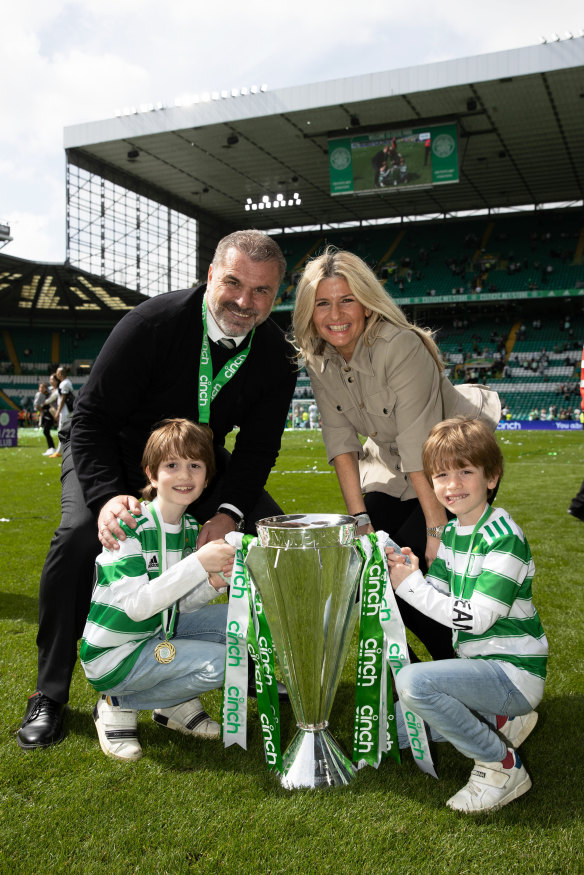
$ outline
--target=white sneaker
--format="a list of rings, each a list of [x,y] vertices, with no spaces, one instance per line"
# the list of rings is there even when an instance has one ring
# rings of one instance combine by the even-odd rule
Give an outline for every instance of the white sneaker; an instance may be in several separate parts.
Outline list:
[[[93,711],[93,715],[102,751],[108,756],[123,761],[138,761],[142,755],[142,749],[138,740],[137,729],[137,710],[124,709],[112,703],[118,700],[111,697],[102,696],[98,701]]]
[[[514,751],[510,750],[514,759],[514,765],[510,768],[505,768],[501,762],[483,763],[476,761],[468,783],[452,797],[446,803],[449,808],[466,813],[478,813],[494,811],[504,806],[528,791],[532,787],[532,782],[519,757]]]
[[[219,739],[221,735],[221,726],[206,713],[198,697],[170,708],[153,710],[152,719],[159,724],[187,735],[210,739]]]
[[[510,746],[516,749],[521,745],[534,729],[538,721],[538,715],[536,711],[532,711],[525,715],[508,718],[498,731],[503,737],[504,741]]]
[[[55,449],[53,448],[48,448],[44,453],[43,451],[42,456],[48,456],[52,455],[55,451]]]

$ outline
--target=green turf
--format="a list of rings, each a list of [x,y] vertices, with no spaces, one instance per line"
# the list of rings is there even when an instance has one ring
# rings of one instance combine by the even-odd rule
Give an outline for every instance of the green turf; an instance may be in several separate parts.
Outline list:
[[[446,744],[435,746],[439,782],[420,773],[407,752],[400,767],[390,760],[377,771],[365,768],[346,789],[286,792],[265,769],[255,704],[251,704],[248,751],[190,739],[157,727],[144,712],[139,720],[144,756],[138,764],[122,764],[105,758],[99,748],[90,712],[96,697],[77,667],[72,686],[67,738],[58,748],[24,754],[13,738],[35,679],[35,643],[38,576],[58,516],[59,462],[41,457],[42,437],[35,432],[24,432],[19,449],[0,450],[1,503],[0,544],[2,571],[0,582],[1,711],[0,744],[0,873],[344,873],[454,873],[573,873],[584,872],[584,770],[580,761],[583,718],[584,526],[565,511],[584,474],[581,434],[544,432],[500,433],[507,468],[497,502],[509,510],[526,532],[536,561],[535,599],[551,644],[549,678],[537,728],[521,750],[534,782],[533,791],[497,813],[472,819],[447,810],[444,803],[467,779],[471,764]],[[288,512],[343,511],[335,478],[327,465],[318,432],[285,433],[283,449],[268,487]],[[351,745],[354,663],[353,646],[331,716],[331,730],[347,751]],[[284,743],[291,739],[295,728],[287,705],[282,712]],[[219,696],[213,693],[205,700],[214,717],[218,715]]]

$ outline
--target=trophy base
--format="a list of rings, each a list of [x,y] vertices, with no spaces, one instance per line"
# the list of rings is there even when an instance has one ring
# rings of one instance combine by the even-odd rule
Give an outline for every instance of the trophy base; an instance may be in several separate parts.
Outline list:
[[[288,789],[325,787],[346,785],[356,774],[356,769],[327,730],[308,731],[300,729],[296,734],[284,755],[280,779],[282,786]]]

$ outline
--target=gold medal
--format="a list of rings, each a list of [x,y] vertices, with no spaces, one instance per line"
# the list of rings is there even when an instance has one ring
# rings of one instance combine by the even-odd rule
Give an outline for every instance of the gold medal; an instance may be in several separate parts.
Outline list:
[[[173,661],[176,654],[176,650],[173,644],[168,640],[166,640],[158,644],[155,649],[154,654],[157,661],[162,664],[167,664]]]

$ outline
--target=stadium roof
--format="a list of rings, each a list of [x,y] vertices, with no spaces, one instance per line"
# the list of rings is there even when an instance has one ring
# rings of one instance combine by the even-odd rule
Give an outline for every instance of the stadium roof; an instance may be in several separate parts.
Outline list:
[[[192,216],[228,229],[249,226],[270,229],[510,207],[581,201],[584,194],[584,40],[580,37],[524,48],[285,89],[244,94],[228,92],[193,97],[190,105],[153,108],[64,129],[68,161],[159,199]],[[331,196],[329,186],[328,137],[418,126],[455,120],[459,128],[460,182],[422,190],[413,188],[383,189],[368,194]],[[244,209],[247,197],[258,203],[264,194],[273,197],[279,192],[299,194],[301,205],[253,212],[253,221]]]
[[[32,262],[0,253],[0,311],[3,324],[41,323],[45,325],[54,324],[59,327],[73,323],[91,322],[93,327],[112,326],[127,312],[148,297],[67,265]]]

